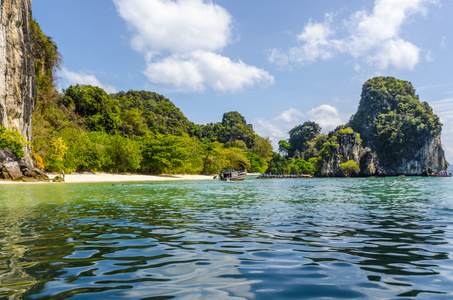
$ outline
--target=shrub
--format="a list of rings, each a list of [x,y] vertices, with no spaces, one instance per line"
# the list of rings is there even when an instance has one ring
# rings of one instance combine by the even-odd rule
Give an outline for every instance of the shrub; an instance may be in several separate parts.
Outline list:
[[[342,163],[339,168],[340,168],[340,171],[343,172],[343,173],[345,177],[349,177],[353,174],[357,174],[359,171],[359,166],[352,160],[350,160],[345,163]]]
[[[20,133],[14,130],[5,128],[6,127],[2,126],[0,128],[0,149],[4,149],[6,147],[10,149],[18,158],[23,158],[25,155],[23,149],[24,145],[26,144],[25,139]]]

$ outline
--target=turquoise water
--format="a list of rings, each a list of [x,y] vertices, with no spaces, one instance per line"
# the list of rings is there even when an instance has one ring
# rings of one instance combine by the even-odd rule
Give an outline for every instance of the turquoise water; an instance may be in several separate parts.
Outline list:
[[[196,181],[142,183],[6,185],[0,186],[0,296],[30,299],[421,299],[453,299],[453,180],[449,178],[406,177],[400,178],[247,180],[242,182]]]

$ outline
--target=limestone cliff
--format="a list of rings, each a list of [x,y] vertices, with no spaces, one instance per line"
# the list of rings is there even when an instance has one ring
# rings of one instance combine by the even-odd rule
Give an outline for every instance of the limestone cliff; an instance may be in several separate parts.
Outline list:
[[[0,0],[0,125],[17,130],[30,142],[32,134],[31,129],[32,115],[37,93],[35,80],[34,61],[32,53],[30,32],[29,25],[29,14],[31,7],[31,0]],[[33,166],[31,149],[28,144],[24,149],[25,155],[24,160],[27,165]]]
[[[379,175],[419,175],[428,168],[437,173],[446,171],[446,162],[440,139],[442,126],[439,119],[427,102],[420,102],[411,83],[390,77],[377,77],[367,81],[363,86],[360,104],[357,112],[351,119],[349,126],[356,132],[360,133],[365,147],[369,147],[375,154],[362,159],[361,168],[365,166],[369,167],[369,175],[375,175],[370,165],[373,164]]]
[[[342,170],[341,165],[346,163],[349,161],[353,161],[357,165],[359,165],[360,161],[359,151],[361,142],[359,136],[355,133],[337,133],[329,139],[333,145],[331,153],[323,157],[323,163],[321,168],[320,175],[324,177],[339,177],[351,175],[352,174],[345,174],[344,170]]]

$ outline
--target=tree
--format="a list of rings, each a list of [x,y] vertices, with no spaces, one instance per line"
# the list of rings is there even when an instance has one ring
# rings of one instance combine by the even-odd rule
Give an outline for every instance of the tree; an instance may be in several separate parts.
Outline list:
[[[97,131],[102,131],[113,132],[118,126],[120,119],[120,110],[115,100],[114,100],[101,88],[89,85],[78,85],[68,87],[64,92],[63,104],[67,107],[73,109],[75,113],[84,118],[84,123],[90,130]]]
[[[149,172],[156,173],[176,174],[180,173],[185,174],[199,174],[203,169],[201,148],[200,143],[186,135],[179,136],[169,135],[153,135],[151,134],[144,137],[142,141],[143,165],[144,170]]]
[[[287,156],[290,148],[290,145],[288,141],[286,140],[280,140],[278,143],[279,147],[279,151],[283,156]]]
[[[269,137],[265,138],[256,135],[253,137],[252,146],[249,152],[251,152],[257,155],[261,158],[266,161],[268,161],[271,159],[273,150],[272,147]]]
[[[290,172],[290,170],[288,167],[291,163],[290,159],[283,157],[279,154],[274,152],[271,159],[268,164],[268,168],[265,173],[274,174],[285,174]]]
[[[301,153],[305,152],[306,148],[306,143],[312,140],[321,133],[321,128],[316,122],[307,121],[302,125],[296,126],[289,132],[290,136],[288,143],[289,143],[288,154],[289,157],[293,157],[297,149]]]
[[[2,126],[0,126],[0,150],[5,148],[6,147],[10,149],[18,158],[21,158],[25,156],[23,149],[26,143],[25,139],[20,133],[16,131],[11,129],[7,129],[6,127]]]
[[[295,174],[311,174],[314,172],[314,168],[312,164],[302,159],[295,159],[290,165],[290,173]]]
[[[139,142],[122,136],[118,134],[110,136],[106,145],[105,146],[105,150],[106,154],[109,158],[110,165],[106,166],[109,171],[121,172],[134,171],[139,170],[142,159]]]
[[[52,150],[48,159],[46,166],[49,170],[56,171],[60,171],[60,170],[65,168],[64,162],[64,158],[68,148],[65,143],[62,137],[54,137],[50,142],[51,148]]]
[[[339,168],[340,168],[340,170],[344,175],[345,177],[349,177],[353,174],[358,174],[359,170],[360,170],[358,165],[352,160],[350,160],[346,162],[341,164]]]
[[[251,152],[246,152],[245,155],[250,162],[250,166],[248,169],[249,172],[256,173],[264,173],[267,168],[267,164],[265,160],[256,154]]]

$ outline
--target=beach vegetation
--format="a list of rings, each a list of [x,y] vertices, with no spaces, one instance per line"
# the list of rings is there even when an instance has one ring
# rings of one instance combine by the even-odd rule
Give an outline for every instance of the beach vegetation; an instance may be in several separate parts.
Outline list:
[[[109,94],[100,87],[80,84],[72,85],[58,93],[55,72],[63,61],[57,47],[51,38],[42,33],[39,24],[32,20],[32,46],[34,54],[38,92],[33,119],[33,153],[40,158],[40,166],[49,171],[59,171],[64,168],[68,172],[82,171],[133,172],[160,174],[185,174],[216,173],[224,167],[261,171],[265,170],[272,155],[272,147],[269,139],[260,136],[254,132],[252,125],[247,123],[244,117],[235,111],[225,113],[221,122],[200,125],[189,121],[179,109],[168,98],[153,92],[132,90]],[[8,130],[10,147],[21,156],[22,139],[18,145],[10,143],[13,136]]]
[[[0,126],[0,149],[8,148],[19,158],[21,158],[25,156],[23,149],[26,143],[25,139],[18,131],[11,129],[9,129],[3,126]]]

